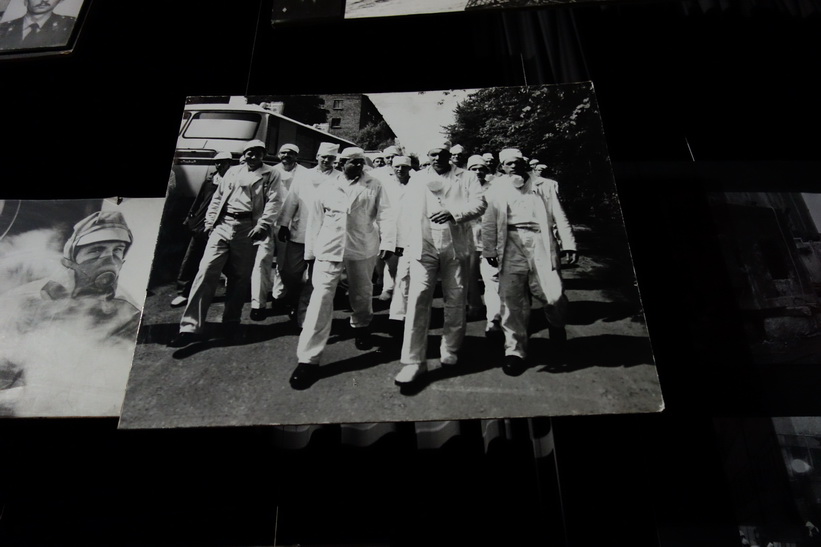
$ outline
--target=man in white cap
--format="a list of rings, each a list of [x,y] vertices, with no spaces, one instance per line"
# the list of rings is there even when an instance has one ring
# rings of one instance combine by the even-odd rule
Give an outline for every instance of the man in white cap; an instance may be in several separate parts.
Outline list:
[[[469,154],[462,145],[456,144],[450,148],[451,159],[451,163],[457,167],[465,170],[467,161]]]
[[[488,338],[501,335],[501,304],[499,296],[498,268],[494,268],[482,259],[481,219],[472,220],[472,225],[475,249],[471,255],[468,290],[468,319],[478,318],[482,310],[482,295],[484,299],[485,315],[487,321],[485,333]],[[490,186],[493,178],[490,174],[488,166],[482,155],[473,155],[468,159],[467,166],[469,171],[475,173],[485,192]],[[479,283],[480,277],[484,284],[483,296]]]
[[[344,160],[344,171],[318,187],[310,212],[305,241],[305,261],[314,261],[312,279],[313,289],[297,347],[298,364],[289,381],[293,389],[308,389],[317,379],[320,359],[331,331],[334,295],[344,269],[347,273],[349,300],[352,311],[350,323],[355,333],[356,349],[367,349],[369,345],[368,333],[373,314],[372,302],[373,294],[372,276],[377,258],[389,259],[395,249],[395,221],[388,196],[381,182],[364,171],[365,153],[360,147],[350,147],[342,151],[340,158]]]
[[[245,144],[241,164],[230,168],[220,182],[212,199],[205,218],[205,228],[210,236],[189,296],[189,300],[180,323],[180,333],[168,344],[173,347],[181,347],[200,340],[208,310],[218,286],[221,272],[230,259],[231,270],[226,291],[223,324],[232,332],[239,324],[243,305],[248,291],[257,245],[269,235],[281,208],[280,177],[278,171],[263,163],[266,148],[265,143],[259,140],[252,140]]]
[[[340,173],[332,167],[339,153],[339,145],[335,143],[321,142],[317,154],[317,164],[315,168],[307,170],[307,176],[296,178],[290,188],[278,221],[278,240],[284,244],[284,251],[276,257],[280,277],[285,287],[285,296],[289,309],[289,316],[298,327],[302,327],[311,293],[312,286],[305,256],[305,238],[308,219],[308,213],[311,209],[316,189],[324,183]]]
[[[250,318],[255,321],[261,321],[265,319],[268,298],[270,294],[277,301],[283,297],[285,290],[276,267],[273,267],[275,249],[277,256],[284,252],[284,246],[279,245],[272,231],[258,244],[251,279],[251,307]],[[294,179],[304,174],[308,170],[297,163],[299,147],[290,143],[285,143],[279,148],[278,157],[280,162],[273,167],[278,173],[280,177],[280,198],[284,202]]]
[[[189,293],[195,277],[208,240],[208,234],[205,230],[205,217],[212,198],[222,178],[231,166],[232,160],[232,153],[223,151],[216,154],[214,158],[216,170],[208,175],[203,182],[193,203],[183,223],[192,235],[180,267],[177,279],[178,294],[172,300],[170,304],[173,307],[179,307],[187,303]]]
[[[379,298],[384,301],[390,300],[389,320],[403,321],[406,313],[408,284],[409,278],[409,263],[407,257],[395,255],[386,261],[385,267],[383,288]],[[383,180],[391,202],[395,212],[401,208],[412,172],[412,163],[410,158],[406,156],[394,156],[392,160],[392,169],[393,177]]]
[[[486,207],[480,182],[475,174],[450,164],[451,155],[446,143],[437,143],[429,148],[430,167],[417,172],[408,186],[400,211],[397,249],[401,248],[409,260],[410,279],[407,309],[400,362],[403,366],[394,381],[401,387],[416,382],[427,370],[426,354],[430,314],[437,277],[441,275],[444,303],[444,317],[443,334],[440,346],[440,362],[444,365],[455,365],[465,335],[466,321],[465,312],[468,266],[473,247],[473,237],[470,221],[481,216]]]
[[[502,368],[506,375],[518,376],[526,370],[528,326],[532,297],[543,303],[547,319],[550,339],[555,349],[562,350],[566,341],[565,327],[567,304],[560,273],[561,256],[565,254],[569,263],[577,262],[576,244],[571,226],[550,182],[527,173],[528,166],[519,150],[510,148],[500,152],[500,162],[505,175],[498,177],[486,195],[488,206],[482,224],[483,255],[491,266],[499,268],[500,290],[502,305],[501,324],[505,339],[505,358]]]

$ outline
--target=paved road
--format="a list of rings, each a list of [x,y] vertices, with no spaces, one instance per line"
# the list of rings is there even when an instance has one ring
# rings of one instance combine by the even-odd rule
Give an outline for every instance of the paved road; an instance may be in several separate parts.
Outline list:
[[[294,366],[298,334],[288,328],[286,316],[279,313],[257,324],[248,320],[248,305],[243,316],[245,339],[237,345],[222,345],[216,340],[178,350],[164,346],[176,332],[181,310],[167,307],[173,294],[171,285],[162,286],[149,295],[120,427],[172,427],[216,425],[287,424],[488,418],[599,413],[651,412],[661,409],[660,394],[650,345],[633,284],[630,263],[583,251],[578,265],[564,271],[570,304],[568,358],[562,362],[552,356],[544,315],[535,309],[532,318],[531,367],[520,377],[510,378],[499,369],[503,349],[484,338],[485,321],[470,322],[463,354],[456,368],[441,369],[438,359],[438,343],[442,322],[442,300],[435,300],[430,343],[429,381],[414,395],[401,395],[392,380],[400,368],[397,353],[356,350],[348,329],[344,298],[338,298],[331,339],[323,358],[322,379],[302,393],[291,389],[287,381]],[[387,310],[375,299],[374,342],[382,348],[389,342]],[[215,333],[223,306],[218,301],[208,313]],[[578,228],[580,247],[586,238],[583,227]]]

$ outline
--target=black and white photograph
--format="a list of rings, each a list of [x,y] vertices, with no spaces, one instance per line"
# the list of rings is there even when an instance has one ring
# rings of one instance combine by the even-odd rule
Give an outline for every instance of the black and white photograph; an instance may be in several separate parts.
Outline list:
[[[821,487],[821,417],[816,416],[748,417],[717,418],[715,422],[718,445],[738,527],[738,545],[753,547],[767,547],[784,546],[807,547],[821,545],[821,501],[817,493]]]
[[[58,49],[68,46],[74,32],[84,0],[0,0],[0,56],[20,52],[34,52]]]
[[[162,198],[126,199],[112,198],[50,201],[0,200],[0,370],[0,417],[118,417],[133,355],[141,312],[162,209]]]
[[[759,192],[716,192],[708,195],[717,228],[717,236],[738,307],[740,319],[753,362],[762,365],[795,364],[821,364],[821,232],[821,194],[801,192]]]
[[[347,0],[345,11],[345,18],[359,18],[438,13],[464,11],[467,0]]]
[[[185,107],[143,320],[119,427],[147,428],[275,424],[347,423],[655,412],[664,408],[592,83],[562,85],[396,93],[299,96],[191,97]]]

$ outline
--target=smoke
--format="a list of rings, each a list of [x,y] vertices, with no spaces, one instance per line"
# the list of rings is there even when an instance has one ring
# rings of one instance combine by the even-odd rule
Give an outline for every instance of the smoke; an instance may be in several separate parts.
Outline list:
[[[60,261],[62,254],[62,241],[66,238],[56,231],[49,229],[40,229],[5,238],[0,241],[0,294],[37,279],[49,276],[61,268]]]
[[[43,299],[40,291],[49,280],[62,283],[67,273],[60,263],[62,242],[58,232],[51,230],[37,230],[0,241],[0,414],[19,416],[118,416],[134,351],[139,314],[135,307],[120,301],[102,302],[95,299]]]

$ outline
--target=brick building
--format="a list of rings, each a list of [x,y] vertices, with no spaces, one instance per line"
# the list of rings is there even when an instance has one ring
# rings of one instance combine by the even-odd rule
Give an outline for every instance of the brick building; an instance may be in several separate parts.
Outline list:
[[[350,140],[355,141],[360,130],[370,124],[376,124],[384,120],[383,116],[367,96],[363,94],[350,93],[348,94],[337,94],[319,95],[324,101],[325,108],[328,112],[327,121],[328,126],[327,131],[336,136]]]

